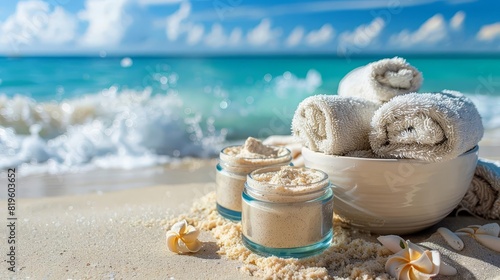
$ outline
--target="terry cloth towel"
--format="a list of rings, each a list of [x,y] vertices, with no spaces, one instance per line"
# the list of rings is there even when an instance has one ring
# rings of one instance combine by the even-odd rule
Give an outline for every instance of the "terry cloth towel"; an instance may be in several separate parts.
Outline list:
[[[470,187],[461,202],[459,211],[464,209],[471,213],[487,219],[500,219],[500,162],[496,162],[483,159],[479,159],[476,168]]]
[[[365,150],[370,148],[368,137],[370,130],[370,121],[374,113],[379,106],[375,103],[364,99],[351,97],[342,97],[335,95],[317,95],[306,98],[299,104],[292,120],[292,131],[295,136],[302,140],[303,144],[311,150],[331,155],[342,155],[350,151],[357,150]]]
[[[412,93],[396,97],[380,107],[375,114],[371,122],[372,130],[370,136],[371,149],[377,154],[383,157],[410,158],[433,162],[446,160],[454,158],[475,147],[482,137],[484,130],[479,113],[471,100],[458,92],[445,90],[439,93]]]
[[[407,63],[405,59],[397,57],[389,59],[383,59],[355,69],[348,73],[340,82],[338,89],[338,96],[351,96],[358,97],[377,102],[386,102],[395,96],[418,91],[422,83],[422,74],[414,67]]]

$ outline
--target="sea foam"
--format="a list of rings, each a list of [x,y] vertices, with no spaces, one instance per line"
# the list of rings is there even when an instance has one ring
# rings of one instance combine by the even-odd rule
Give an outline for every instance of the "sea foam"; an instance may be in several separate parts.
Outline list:
[[[296,105],[309,95],[326,92],[317,91],[323,82],[320,72],[310,69],[304,78],[299,78],[292,73],[286,72],[266,82],[269,88],[254,86],[251,90],[252,102],[242,102],[238,92],[228,92],[227,96],[210,95],[182,90],[154,95],[151,86],[142,90],[120,89],[114,85],[97,93],[75,97],[58,102],[47,102],[37,101],[22,95],[11,97],[0,95],[0,169],[18,166],[22,174],[79,172],[99,168],[133,169],[167,163],[185,157],[215,157],[226,143],[225,138],[235,140],[248,136],[263,137],[273,134],[286,134]],[[467,94],[479,110],[488,136],[496,143],[500,132],[500,117],[498,107],[500,96],[490,95]],[[262,129],[271,128],[276,124],[277,117],[284,130],[270,129],[270,133],[259,133]],[[213,105],[227,99],[227,109]],[[192,106],[195,101],[202,104],[197,107]],[[276,117],[276,108],[281,110]]]
[[[129,169],[166,163],[176,158],[193,156],[200,157],[212,157],[218,152],[218,148],[226,137],[211,126],[212,122],[202,123],[202,118],[196,114],[186,116],[182,109],[184,103],[176,94],[164,95],[152,95],[149,88],[139,92],[133,90],[118,92],[114,86],[98,94],[89,95],[58,103],[39,103],[22,95],[11,98],[0,96],[0,169],[19,166],[24,174],[47,172],[51,173],[76,172],[96,167]]]

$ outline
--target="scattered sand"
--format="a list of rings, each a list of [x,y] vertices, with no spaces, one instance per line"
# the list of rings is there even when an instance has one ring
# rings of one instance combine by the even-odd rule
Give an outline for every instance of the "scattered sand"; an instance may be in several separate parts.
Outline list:
[[[249,275],[256,276],[267,279],[390,279],[389,275],[385,273],[384,264],[391,251],[384,248],[379,244],[359,238],[352,238],[350,233],[357,232],[343,227],[344,225],[337,221],[334,226],[334,239],[331,246],[321,254],[310,258],[300,259],[285,259],[274,257],[262,257],[249,251],[243,244],[241,240],[241,223],[234,223],[219,216],[215,208],[215,193],[210,193],[195,203],[189,213],[180,216],[169,221],[166,227],[166,230],[177,221],[185,219],[191,224],[204,230],[211,231],[215,238],[217,244],[220,248],[218,253],[231,260],[237,260],[243,263],[240,271]]]
[[[172,279],[179,280],[204,279],[231,280],[269,278],[299,279],[308,276],[313,279],[391,279],[384,271],[385,260],[390,253],[381,247],[376,240],[377,235],[371,235],[347,228],[336,216],[334,244],[325,252],[315,258],[296,260],[298,259],[263,258],[248,251],[242,244],[239,237],[241,226],[221,218],[215,211],[214,178],[215,161],[205,161],[195,170],[168,169],[165,173],[153,173],[142,170],[134,172],[127,171],[117,175],[107,170],[96,176],[73,175],[19,178],[18,224],[17,241],[18,271],[13,275],[7,271],[5,261],[0,272],[0,279]],[[433,279],[500,279],[500,254],[478,245],[474,240],[464,238],[465,248],[459,252],[453,251],[436,231],[441,225],[453,231],[473,224],[500,223],[500,220],[484,220],[469,216],[450,216],[428,229],[403,238],[441,252],[444,260],[458,270],[458,277],[439,276]],[[197,254],[177,255],[166,249],[165,230],[182,217],[203,229],[200,235],[203,247]],[[481,145],[480,156],[500,160],[500,150],[498,146]],[[6,245],[6,226],[0,228],[0,242]],[[135,189],[117,190],[125,184],[135,184]],[[102,185],[96,185],[94,178],[101,179],[104,175],[106,179]],[[0,207],[0,215],[6,218],[6,207]],[[0,204],[5,205],[5,194],[0,194]],[[29,194],[45,197],[33,199],[25,198]],[[111,179],[121,179],[115,183],[110,183]]]
[[[163,279],[188,280],[197,279],[232,280],[272,278],[297,279],[307,275],[315,279],[389,279],[383,268],[389,252],[381,247],[376,240],[377,236],[355,231],[343,225],[336,218],[334,244],[321,255],[315,258],[298,260],[294,259],[263,258],[246,250],[238,237],[241,227],[239,223],[233,223],[219,217],[215,210],[214,182],[201,184],[162,185],[155,187],[72,196],[51,197],[19,200],[19,224],[17,253],[19,270],[13,275],[7,271],[5,262],[0,271],[0,279],[14,278],[19,279]],[[439,235],[431,235],[442,225],[453,231],[474,224],[482,224],[499,221],[483,220],[468,216],[451,216],[429,229],[404,238],[428,247],[433,246],[442,253],[447,262],[458,269],[460,277],[440,277],[434,279],[493,279],[500,274],[500,254],[475,244],[472,240],[464,240],[465,248],[462,252],[453,252]],[[203,246],[196,254],[178,255],[168,251],[165,238],[166,229],[183,217],[187,217],[188,222],[198,225],[202,230],[200,236]],[[6,226],[0,228],[0,243],[6,244]],[[6,210],[4,206],[0,211],[0,215],[6,217]],[[20,181],[20,187],[26,186]]]
[[[394,279],[385,272],[385,262],[392,253],[377,242],[375,236],[350,228],[335,215],[334,222],[334,237],[331,247],[317,256],[303,259],[286,259],[275,257],[263,257],[249,251],[243,244],[240,237],[241,233],[241,223],[235,223],[220,217],[215,209],[215,193],[209,193],[194,203],[188,214],[184,214],[167,222],[166,227],[184,218],[190,223],[212,233],[220,250],[216,252],[230,260],[237,260],[243,264],[239,269],[241,273],[266,279]],[[472,217],[454,217],[450,216],[438,224],[424,231],[406,237],[422,246],[440,251],[444,261],[458,269],[458,275],[453,277],[439,275],[433,279],[500,279],[500,254],[484,247],[471,238],[464,238],[465,247],[463,251],[457,252],[450,248],[440,234],[435,233],[438,227],[445,226],[453,231],[467,224],[484,224],[489,222]],[[432,233],[431,238],[424,237]]]

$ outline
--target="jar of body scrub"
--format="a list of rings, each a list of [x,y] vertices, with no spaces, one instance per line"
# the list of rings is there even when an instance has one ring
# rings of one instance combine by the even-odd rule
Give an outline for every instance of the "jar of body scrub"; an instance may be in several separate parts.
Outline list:
[[[279,147],[263,145],[260,141],[251,137],[245,141],[244,145],[238,146],[230,146],[223,149],[220,153],[220,159],[216,169],[216,189],[217,211],[224,217],[236,221],[241,220],[241,198],[247,176],[251,172],[259,168],[273,166],[277,167],[290,164],[292,157],[290,151],[283,147]]]
[[[259,169],[248,175],[242,197],[242,239],[246,247],[255,252],[262,255],[273,255],[281,257],[307,257],[321,252],[330,245],[333,235],[333,193],[327,174],[315,169],[287,166],[289,167],[275,167]]]

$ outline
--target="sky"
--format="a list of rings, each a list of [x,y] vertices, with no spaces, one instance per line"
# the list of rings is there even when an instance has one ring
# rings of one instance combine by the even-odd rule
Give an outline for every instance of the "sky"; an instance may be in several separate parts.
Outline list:
[[[21,1],[3,1],[0,5],[0,55],[55,55],[162,54],[166,55],[191,54],[324,54],[349,55],[395,52],[416,53],[500,53],[500,0],[345,0],[339,1],[201,0],[25,0]]]

